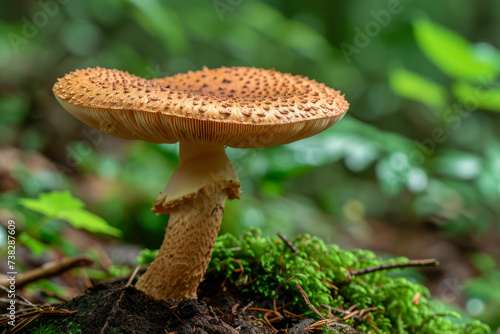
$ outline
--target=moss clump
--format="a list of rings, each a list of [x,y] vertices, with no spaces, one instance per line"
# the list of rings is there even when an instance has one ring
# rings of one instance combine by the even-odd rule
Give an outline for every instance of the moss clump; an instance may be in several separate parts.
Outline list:
[[[445,311],[435,302],[430,299],[430,294],[427,288],[402,277],[389,276],[386,270],[350,277],[349,271],[396,262],[407,262],[408,258],[400,258],[384,261],[371,251],[361,250],[345,251],[334,245],[326,245],[321,239],[305,234],[291,240],[298,250],[299,254],[294,254],[282,240],[277,237],[261,237],[260,229],[245,232],[240,238],[227,234],[218,237],[207,272],[206,282],[219,277],[224,277],[235,283],[245,282],[243,289],[252,293],[253,296],[271,304],[274,298],[280,305],[282,301],[295,301],[290,307],[297,313],[307,313],[314,316],[305,303],[295,284],[300,284],[313,305],[317,307],[323,304],[333,307],[346,309],[356,304],[358,310],[373,307],[379,308],[364,320],[351,318],[344,322],[362,332],[391,333],[423,333],[427,334],[468,333],[490,333],[489,327],[478,321],[464,321],[457,312]],[[144,250],[140,259],[141,264],[153,261],[156,252]],[[411,300],[418,293],[418,303]],[[336,286],[338,290],[333,289],[332,285]]]
[[[362,332],[397,333],[490,333],[488,326],[477,321],[464,321],[456,312],[442,312],[436,303],[429,299],[430,293],[423,285],[412,282],[405,278],[388,276],[388,271],[378,271],[350,278],[349,271],[395,262],[407,262],[405,257],[384,262],[371,251],[361,250],[345,251],[334,245],[327,245],[320,239],[306,234],[291,240],[301,253],[295,255],[279,237],[262,237],[258,229],[246,233],[239,238],[226,234],[217,239],[208,271],[209,275],[224,276],[236,283],[243,281],[252,282],[243,288],[266,300],[292,298],[297,312],[302,313],[309,310],[295,284],[299,282],[313,305],[318,306],[324,304],[338,308],[347,308],[355,304],[358,310],[376,306],[379,310],[371,314],[371,320],[350,319],[345,322]],[[416,304],[411,300],[417,293],[421,296]],[[339,289],[332,288],[332,284]],[[277,286],[282,286],[276,291]]]

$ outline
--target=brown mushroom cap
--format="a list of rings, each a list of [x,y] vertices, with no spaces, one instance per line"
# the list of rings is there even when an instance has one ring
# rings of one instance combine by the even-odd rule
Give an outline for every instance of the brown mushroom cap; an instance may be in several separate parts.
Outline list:
[[[267,147],[289,143],[314,135],[328,128],[340,120],[347,110],[349,105],[340,92],[308,78],[286,74],[271,70],[243,67],[209,69],[157,79],[148,80],[115,69],[89,68],[68,73],[54,85],[53,90],[58,100],[68,112],[85,123],[99,130],[122,138],[143,140],[156,143],[175,143],[179,141],[187,141],[199,144],[219,144],[237,148]]]

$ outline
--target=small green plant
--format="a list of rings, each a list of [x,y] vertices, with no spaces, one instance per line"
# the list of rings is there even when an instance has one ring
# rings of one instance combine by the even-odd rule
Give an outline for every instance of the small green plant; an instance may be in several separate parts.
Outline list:
[[[111,277],[119,277],[132,274],[131,273],[131,271],[130,267],[126,266],[113,265],[109,267],[108,272]]]
[[[26,224],[20,232],[18,236],[18,242],[30,249],[33,255],[37,257],[47,252],[49,248],[56,247],[61,250],[67,255],[74,255],[76,252],[72,244],[67,242],[62,236],[61,230],[65,228],[64,222],[66,222],[75,228],[80,229],[84,229],[90,232],[110,235],[113,236],[121,236],[121,231],[110,225],[102,218],[84,209],[84,203],[71,195],[69,191],[60,192],[56,191],[41,193],[38,198],[22,198],[17,200],[17,203],[24,208],[41,215],[32,220],[26,218]],[[29,213],[29,218],[34,214]]]
[[[158,250],[157,250],[144,249],[139,252],[139,256],[136,258],[135,263],[138,265],[143,265],[151,263],[156,257],[158,253]]]
[[[32,228],[33,230],[42,228],[45,223],[55,219],[66,221],[74,227],[84,229],[94,233],[102,233],[115,236],[121,236],[121,231],[111,226],[104,220],[98,216],[84,209],[84,203],[78,199],[73,197],[69,191],[60,192],[54,191],[40,194],[38,199],[20,199],[19,203],[26,208],[36,212],[40,213],[44,216],[40,222]]]
[[[298,248],[299,254],[293,253],[283,241],[276,237],[261,237],[261,230],[252,230],[237,238],[229,234],[219,236],[215,245],[207,273],[214,278],[226,278],[234,283],[244,283],[244,291],[251,292],[255,301],[295,301],[289,308],[298,313],[305,313],[314,317],[297,288],[296,283],[300,284],[313,305],[318,308],[322,305],[346,309],[356,304],[358,310],[374,307],[378,309],[364,320],[350,318],[344,322],[363,332],[374,331],[378,333],[489,333],[489,327],[478,321],[464,321],[458,313],[444,310],[431,300],[429,291],[423,285],[412,282],[405,278],[389,275],[387,271],[377,271],[361,275],[351,276],[350,271],[397,262],[407,262],[406,257],[384,261],[370,251],[362,250],[345,251],[334,245],[326,245],[321,239],[304,234],[290,241]],[[140,259],[140,263],[146,263],[154,259],[154,251],[145,251]],[[419,296],[417,303],[415,299],[415,295]]]

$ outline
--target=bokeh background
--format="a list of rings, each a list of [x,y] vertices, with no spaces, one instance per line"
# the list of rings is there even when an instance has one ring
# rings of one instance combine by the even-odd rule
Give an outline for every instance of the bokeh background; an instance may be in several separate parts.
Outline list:
[[[3,227],[7,219],[15,217],[20,237],[22,263],[27,269],[63,255],[94,252],[106,269],[129,265],[141,247],[158,248],[168,217],[151,214],[149,208],[177,165],[177,145],[159,145],[127,141],[95,132],[68,114],[55,101],[51,89],[56,79],[75,69],[97,66],[120,69],[149,79],[207,67],[234,66],[254,66],[307,76],[344,92],[351,105],[347,117],[320,135],[288,145],[265,149],[226,149],[243,182],[243,198],[228,203],[221,231],[238,234],[251,227],[260,227],[266,235],[281,232],[291,236],[307,232],[346,248],[372,249],[382,256],[435,257],[442,263],[439,268],[422,273],[406,269],[403,274],[427,285],[435,297],[466,316],[486,321],[495,331],[500,325],[500,239],[499,232],[500,194],[500,1],[420,0],[299,1],[215,0],[170,1],[150,0],[19,0],[0,3],[0,214]],[[48,281],[31,288],[58,290]],[[5,246],[5,229],[0,227],[0,248]],[[98,270],[86,272],[98,277]]]

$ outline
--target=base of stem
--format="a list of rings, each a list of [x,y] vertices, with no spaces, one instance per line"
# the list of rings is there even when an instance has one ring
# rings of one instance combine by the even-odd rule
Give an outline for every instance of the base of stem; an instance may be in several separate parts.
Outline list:
[[[202,279],[211,258],[212,250],[219,231],[227,197],[227,190],[208,186],[201,190],[196,198],[188,201],[180,205],[171,212],[163,243],[156,258],[136,285],[137,288],[153,298],[166,300],[172,298],[179,301],[185,298],[195,298],[198,286]]]

